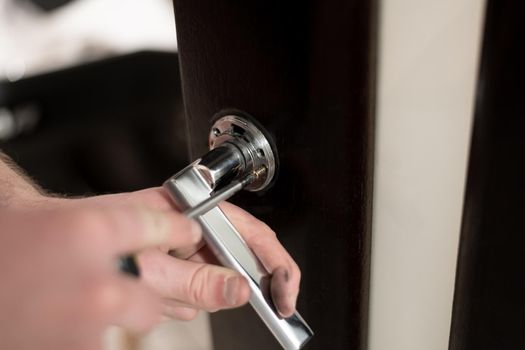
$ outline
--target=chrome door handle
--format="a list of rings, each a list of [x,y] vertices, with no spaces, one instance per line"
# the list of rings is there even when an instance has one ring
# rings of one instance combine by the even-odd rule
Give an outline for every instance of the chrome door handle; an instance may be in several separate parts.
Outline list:
[[[267,187],[273,179],[276,169],[276,155],[262,128],[246,118],[230,115],[221,118],[215,123],[210,132],[210,151],[165,182],[164,187],[174,202],[184,211],[188,211],[206,201],[210,202],[220,189],[235,181],[239,182],[226,191],[221,192],[223,196],[227,196],[242,188],[252,191],[258,191]],[[269,275],[221,209],[217,207],[202,205],[200,210],[205,214],[195,216],[196,220],[201,224],[205,241],[222,264],[239,272],[247,279],[251,290],[250,304],[285,350],[300,349],[313,335],[313,331],[296,311],[291,317],[283,318],[278,314],[271,298],[268,284]]]

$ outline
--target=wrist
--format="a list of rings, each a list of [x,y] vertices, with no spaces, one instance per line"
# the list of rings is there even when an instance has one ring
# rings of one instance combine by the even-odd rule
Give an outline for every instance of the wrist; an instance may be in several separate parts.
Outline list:
[[[29,209],[38,207],[42,205],[46,202],[46,197],[38,192],[26,191],[18,191],[14,190],[4,196],[1,201],[1,206],[12,209]]]
[[[0,152],[0,208],[23,209],[28,209],[50,204],[57,203],[60,199],[48,195],[24,173],[22,169],[15,164],[11,159],[4,154]]]
[[[3,193],[0,197],[0,208],[20,209],[24,210],[35,209],[53,208],[61,205],[68,201],[68,198],[59,197],[45,192],[36,188],[31,187],[31,188],[25,186],[23,187],[11,187],[8,191],[2,190]]]

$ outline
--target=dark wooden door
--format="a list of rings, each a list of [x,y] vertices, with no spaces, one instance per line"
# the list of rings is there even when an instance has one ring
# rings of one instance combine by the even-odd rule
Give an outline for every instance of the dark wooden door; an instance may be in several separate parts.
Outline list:
[[[298,1],[262,0],[250,1],[174,0],[178,38],[182,84],[192,159],[206,152],[208,134],[214,115],[225,110],[239,110],[254,116],[274,135],[280,158],[280,171],[275,186],[263,195],[245,193],[235,200],[275,229],[280,239],[302,268],[303,280],[298,309],[316,333],[307,349],[366,349],[367,332],[373,163],[373,130],[376,30],[376,2],[365,0],[332,0]],[[249,307],[238,310],[218,313],[212,316],[215,349],[279,349],[278,345]]]
[[[451,350],[495,349],[502,350],[525,349],[525,197],[525,104],[523,87],[525,80],[525,3],[511,0],[488,0],[483,45],[477,91],[477,97],[460,241],[450,343]]]

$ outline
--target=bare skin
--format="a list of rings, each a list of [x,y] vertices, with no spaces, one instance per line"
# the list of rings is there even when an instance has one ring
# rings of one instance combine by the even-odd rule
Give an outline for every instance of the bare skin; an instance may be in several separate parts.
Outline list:
[[[201,239],[200,227],[193,221],[186,219],[172,204],[161,188],[153,188],[135,192],[76,199],[53,198],[45,195],[15,169],[0,160],[0,220],[2,228],[0,232],[0,271],[4,280],[0,293],[0,336],[10,348],[71,349],[95,349],[99,347],[101,334],[108,324],[117,324],[136,331],[145,331],[165,317],[187,320],[194,318],[199,310],[214,311],[242,306],[248,301],[250,292],[246,280],[235,271],[219,266]],[[274,232],[266,225],[238,207],[224,202],[221,207],[237,228],[247,243],[272,275],[271,284],[272,297],[282,317],[293,314],[299,289],[300,271],[297,265],[279,242]],[[125,253],[136,253],[142,274],[140,281],[124,276],[115,269],[115,259]]]

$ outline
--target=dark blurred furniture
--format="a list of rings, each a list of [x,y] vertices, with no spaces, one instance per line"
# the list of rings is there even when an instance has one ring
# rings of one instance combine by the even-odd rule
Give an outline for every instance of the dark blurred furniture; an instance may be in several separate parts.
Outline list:
[[[37,125],[9,142],[0,143],[0,148],[9,155],[46,189],[55,192],[78,195],[133,190],[150,186],[157,186],[187,163],[187,157],[178,65],[178,58],[175,53],[153,52],[142,52],[100,61],[28,78],[12,83],[0,82],[0,108],[6,108],[14,114],[29,110],[37,114]]]

